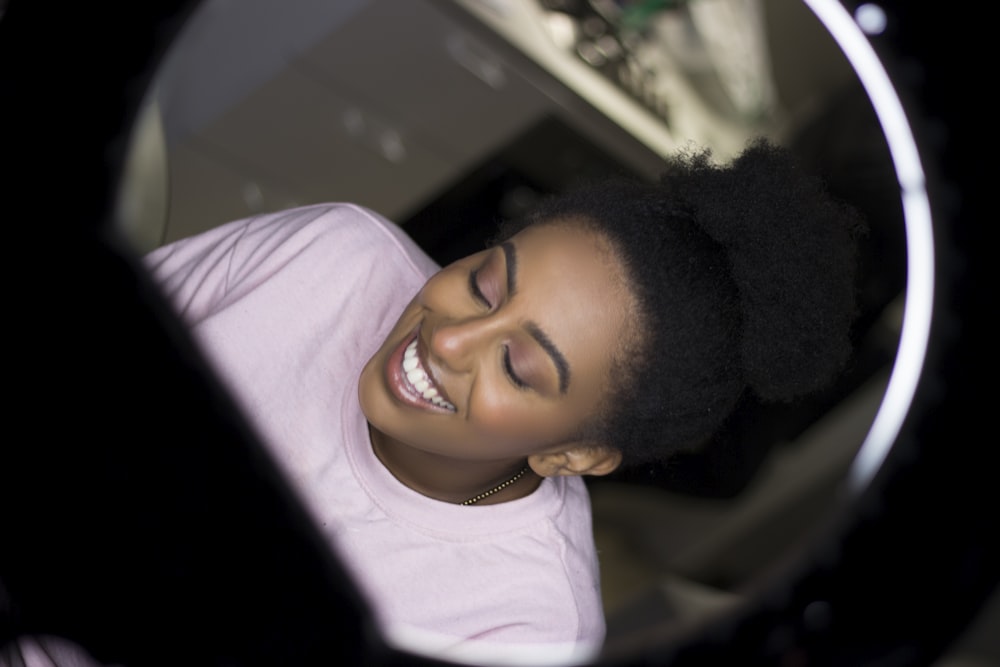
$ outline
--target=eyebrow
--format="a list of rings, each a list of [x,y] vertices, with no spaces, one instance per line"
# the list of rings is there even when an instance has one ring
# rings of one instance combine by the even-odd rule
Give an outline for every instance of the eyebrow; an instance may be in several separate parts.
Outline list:
[[[529,321],[524,325],[526,330],[551,358],[556,368],[559,378],[559,392],[564,395],[568,388],[570,377],[570,367],[564,356],[543,330],[534,322]],[[513,242],[506,241],[501,246],[505,255],[508,298],[516,292],[517,284],[517,253]]]
[[[568,388],[570,376],[570,371],[568,363],[565,358],[556,346],[540,328],[533,322],[527,322],[524,327],[528,332],[539,344],[551,358],[556,367],[559,378],[559,390],[560,394],[565,394]]]

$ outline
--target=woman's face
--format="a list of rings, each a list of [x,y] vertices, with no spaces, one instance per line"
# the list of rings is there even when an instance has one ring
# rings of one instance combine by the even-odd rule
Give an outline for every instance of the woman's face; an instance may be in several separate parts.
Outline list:
[[[371,426],[383,435],[423,451],[467,461],[499,461],[556,450],[573,439],[601,406],[608,387],[612,360],[630,329],[631,301],[616,260],[601,237],[577,224],[547,224],[526,229],[504,244],[452,263],[430,278],[401,315],[394,328],[362,372],[359,389],[362,408]]]

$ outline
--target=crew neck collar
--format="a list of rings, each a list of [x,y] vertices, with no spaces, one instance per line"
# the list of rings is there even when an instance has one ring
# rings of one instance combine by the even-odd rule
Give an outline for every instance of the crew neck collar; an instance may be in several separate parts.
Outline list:
[[[398,480],[382,463],[374,453],[370,439],[368,424],[361,409],[356,392],[346,392],[342,413],[343,436],[349,463],[356,478],[364,491],[386,514],[419,530],[435,534],[443,538],[464,539],[499,536],[506,532],[522,530],[539,522],[551,519],[561,510],[565,497],[565,486],[570,477],[546,478],[533,493],[518,499],[496,504],[463,506],[431,498],[411,489]]]

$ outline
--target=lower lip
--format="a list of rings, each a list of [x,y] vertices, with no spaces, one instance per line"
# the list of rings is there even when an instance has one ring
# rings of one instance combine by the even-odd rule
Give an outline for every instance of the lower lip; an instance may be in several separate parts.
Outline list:
[[[386,363],[385,374],[388,388],[392,395],[399,401],[405,404],[422,410],[439,413],[451,413],[447,409],[433,404],[422,398],[408,382],[402,367],[402,363],[406,348],[416,337],[418,332],[414,331],[404,339],[388,357]]]

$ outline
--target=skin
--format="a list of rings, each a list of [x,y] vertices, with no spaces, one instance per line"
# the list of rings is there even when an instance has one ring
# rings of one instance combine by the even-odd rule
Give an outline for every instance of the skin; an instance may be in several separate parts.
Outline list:
[[[510,478],[527,463],[532,472],[480,504],[508,501],[531,493],[546,475],[606,474],[616,468],[621,459],[616,449],[578,438],[582,425],[598,411],[605,399],[613,359],[628,334],[634,308],[619,265],[602,237],[571,221],[532,226],[513,237],[509,243],[461,259],[432,276],[404,310],[390,334],[364,368],[359,383],[359,395],[377,457],[402,483],[430,497],[458,503]],[[404,348],[415,339],[420,366],[448,403],[436,405],[416,396],[400,369]]]

